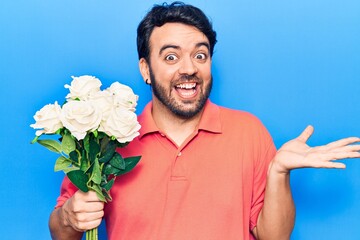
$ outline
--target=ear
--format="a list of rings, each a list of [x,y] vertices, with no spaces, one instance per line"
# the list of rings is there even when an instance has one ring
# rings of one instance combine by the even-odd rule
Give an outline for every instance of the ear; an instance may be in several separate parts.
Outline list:
[[[144,82],[148,84],[151,83],[150,76],[149,65],[145,59],[146,58],[141,58],[139,61],[139,66],[140,72],[143,78]]]

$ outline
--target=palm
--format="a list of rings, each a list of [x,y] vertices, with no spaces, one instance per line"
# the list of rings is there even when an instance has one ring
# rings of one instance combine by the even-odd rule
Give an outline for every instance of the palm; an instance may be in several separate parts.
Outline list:
[[[284,144],[278,151],[273,162],[277,163],[281,172],[288,172],[293,169],[310,167],[311,168],[345,168],[345,164],[338,162],[332,162],[336,160],[348,158],[356,158],[360,157],[360,145],[350,145],[360,141],[360,139],[356,137],[345,138],[322,146],[312,147],[308,146],[306,142],[313,133],[313,126],[308,126],[298,137]]]

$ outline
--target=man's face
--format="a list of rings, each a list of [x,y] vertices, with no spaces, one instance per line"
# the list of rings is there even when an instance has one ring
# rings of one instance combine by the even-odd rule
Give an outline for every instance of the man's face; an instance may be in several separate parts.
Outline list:
[[[196,28],[191,26],[179,23],[168,23],[160,27],[154,28],[150,38],[150,59],[149,68],[150,78],[153,90],[153,96],[154,104],[160,104],[164,106],[173,113],[182,118],[190,118],[198,114],[203,108],[210,93],[212,84],[211,67],[211,59],[209,51],[209,42],[206,36]]]

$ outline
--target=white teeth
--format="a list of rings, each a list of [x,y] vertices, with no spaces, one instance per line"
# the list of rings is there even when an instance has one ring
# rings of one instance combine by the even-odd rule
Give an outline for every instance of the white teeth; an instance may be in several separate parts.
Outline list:
[[[193,90],[193,91],[185,93],[182,93],[182,95],[187,96],[189,96],[195,93],[195,90]]]
[[[186,89],[191,89],[196,87],[196,83],[182,83],[184,84],[180,84],[176,86],[177,88]]]

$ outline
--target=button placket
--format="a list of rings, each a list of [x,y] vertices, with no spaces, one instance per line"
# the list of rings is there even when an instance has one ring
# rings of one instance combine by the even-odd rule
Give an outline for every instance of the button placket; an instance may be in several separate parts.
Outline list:
[[[186,157],[184,157],[184,153],[185,149],[192,139],[197,135],[198,131],[196,130],[195,132],[188,137],[182,145],[178,147],[175,157],[172,170],[171,176],[171,180],[175,181],[186,181],[188,180],[186,164]]]
[[[172,176],[171,179],[177,181],[181,180],[185,180],[187,179],[186,175],[186,171],[184,159],[181,157],[183,154],[181,150],[182,149],[179,149],[175,156],[175,160],[172,172]]]

